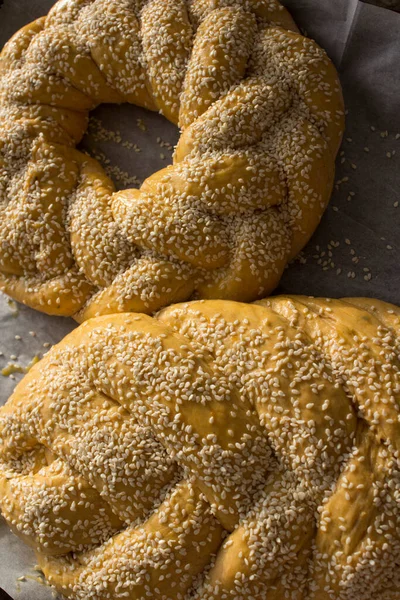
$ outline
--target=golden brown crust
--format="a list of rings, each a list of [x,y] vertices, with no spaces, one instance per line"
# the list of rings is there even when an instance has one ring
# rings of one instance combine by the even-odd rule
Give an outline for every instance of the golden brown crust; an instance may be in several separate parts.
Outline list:
[[[399,596],[400,525],[400,308],[364,297],[339,300],[292,296],[271,298],[250,305],[217,300],[186,303],[165,308],[154,318],[126,313],[89,319],[57,345],[29,372],[0,413],[0,506],[12,529],[38,551],[38,558],[48,580],[65,596],[74,600],[144,599],[174,600],[281,599],[314,600],[385,600]]]
[[[75,315],[77,319],[118,311],[137,310],[149,313],[172,302],[194,297],[254,300],[270,293],[277,284],[287,262],[303,247],[317,226],[331,194],[335,158],[343,131],[343,101],[336,71],[324,52],[312,41],[300,35],[287,10],[274,0],[61,0],[46,16],[23,28],[7,43],[0,56],[0,287],[20,301],[51,314]],[[172,166],[150,176],[139,190],[132,189],[117,193],[99,163],[72,148],[84,134],[89,110],[103,102],[130,102],[160,112],[183,129]]]

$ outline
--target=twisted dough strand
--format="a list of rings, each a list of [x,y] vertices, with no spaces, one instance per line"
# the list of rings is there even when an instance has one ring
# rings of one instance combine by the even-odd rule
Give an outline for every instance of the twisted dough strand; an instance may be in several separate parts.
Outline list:
[[[9,295],[47,313],[69,315],[82,320],[94,315],[140,309],[148,314],[167,304],[190,297],[254,300],[269,293],[276,285],[286,264],[305,245],[321,218],[332,189],[335,157],[343,131],[343,102],[335,69],[324,53],[314,42],[299,35],[289,13],[275,0],[114,0],[70,0],[57,2],[49,14],[20,30],[7,44],[0,55],[0,198],[0,285]],[[162,113],[182,129],[173,165],[150,176],[139,189],[118,192],[97,162],[73,148],[85,131],[89,111],[101,102],[130,102]]]

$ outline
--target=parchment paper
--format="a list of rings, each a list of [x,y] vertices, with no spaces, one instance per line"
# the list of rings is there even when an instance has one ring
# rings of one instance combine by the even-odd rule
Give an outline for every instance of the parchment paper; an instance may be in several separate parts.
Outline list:
[[[400,304],[399,248],[400,226],[399,160],[400,156],[400,15],[356,0],[285,0],[286,4],[303,30],[316,39],[328,52],[340,71],[348,114],[346,133],[337,167],[336,188],[329,207],[316,233],[304,251],[287,269],[277,293],[299,293],[337,297],[357,295],[373,296]],[[119,188],[138,186],[144,178],[170,161],[172,147],[179,137],[176,128],[159,116],[131,106],[102,106],[92,113],[91,127],[81,147],[100,157]],[[40,356],[76,325],[72,320],[49,317],[8,301],[4,295],[0,298],[0,371],[11,362],[24,368],[36,356]],[[0,585],[16,600],[47,600],[52,597],[52,592],[37,582],[38,574],[33,571],[35,560],[33,553],[15,538],[0,518]],[[0,48],[15,31],[28,22],[46,13],[53,4],[53,0],[5,0],[0,12]],[[8,377],[0,376],[0,401],[4,403],[22,374],[15,374]]]

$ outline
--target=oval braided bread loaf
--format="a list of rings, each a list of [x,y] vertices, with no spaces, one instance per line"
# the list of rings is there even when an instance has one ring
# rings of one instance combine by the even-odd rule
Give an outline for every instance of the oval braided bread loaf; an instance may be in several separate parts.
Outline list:
[[[28,373],[0,412],[0,509],[14,531],[37,551],[39,562],[48,580],[65,596],[76,600],[130,599],[189,600],[397,600],[400,596],[400,391],[400,308],[370,299],[332,300],[294,297],[278,297],[252,305],[218,300],[200,301],[169,307],[153,318],[129,313],[91,319],[75,330]]]
[[[331,194],[335,158],[343,131],[343,100],[336,71],[326,55],[314,42],[300,35],[288,12],[274,0],[59,0],[48,15],[22,28],[1,51],[0,63],[0,287],[16,299],[42,311],[84,319],[101,314],[129,311],[150,313],[173,302],[193,298],[220,298],[249,301],[265,296],[276,286],[287,262],[303,247],[317,226]],[[140,188],[117,192],[97,161],[74,149],[86,130],[89,110],[102,103],[127,102],[161,112],[182,129],[173,164],[149,177]]]

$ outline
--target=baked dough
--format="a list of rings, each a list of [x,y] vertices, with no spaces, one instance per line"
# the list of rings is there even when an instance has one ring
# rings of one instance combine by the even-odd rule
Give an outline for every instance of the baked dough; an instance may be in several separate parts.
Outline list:
[[[47,15],[21,29],[6,45],[0,57],[0,287],[13,298],[46,313],[75,316],[79,320],[102,314],[129,311],[150,313],[173,302],[194,298],[216,298],[251,301],[269,294],[277,284],[287,262],[298,253],[313,233],[329,200],[334,176],[334,160],[342,137],[344,114],[341,87],[334,67],[318,44],[300,35],[289,13],[274,0],[59,0]],[[175,152],[174,164],[150,176],[140,188],[118,192],[97,161],[74,149],[86,130],[89,110],[102,103],[127,102],[161,112],[183,131]]]
[[[201,301],[169,307],[153,318],[145,315],[120,314],[88,320],[57,345],[29,372],[0,413],[0,501],[2,513],[14,531],[38,551],[38,560],[48,580],[66,597],[76,600],[250,600],[397,600],[400,596],[400,475],[399,354],[400,308],[372,299],[327,300],[293,296],[272,298],[253,305],[217,300]]]

